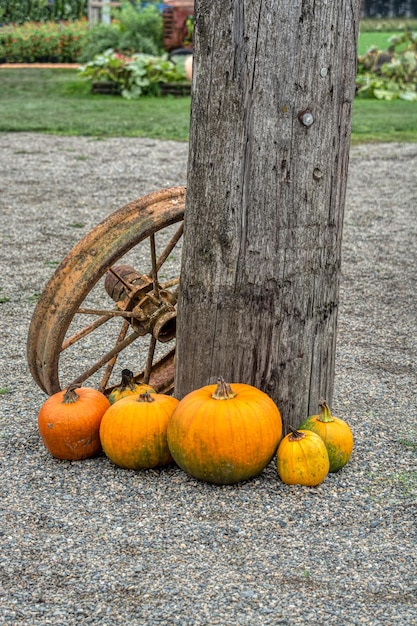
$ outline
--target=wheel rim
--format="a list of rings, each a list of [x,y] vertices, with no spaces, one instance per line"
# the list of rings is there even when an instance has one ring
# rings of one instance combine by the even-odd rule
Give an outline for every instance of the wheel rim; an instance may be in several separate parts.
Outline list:
[[[154,290],[166,289],[175,305],[179,279],[179,258],[172,260],[173,252],[179,253],[185,201],[185,188],[177,187],[149,194],[119,209],[99,224],[77,244],[61,263],[47,284],[36,306],[29,329],[27,351],[29,368],[35,381],[49,396],[74,381],[93,385],[107,392],[114,386],[115,376],[126,364],[120,365],[121,356],[133,358],[138,344],[149,342],[148,348],[141,349],[140,363],[129,364],[137,380],[149,381],[159,391],[169,392],[173,387],[175,345],[173,341],[162,348],[152,335],[139,335],[131,324],[130,309],[121,311],[106,293],[101,301],[105,273],[122,260],[133,258],[133,262],[140,265],[134,269],[151,279]],[[174,265],[177,273],[172,279]],[[107,339],[111,327],[112,338]]]

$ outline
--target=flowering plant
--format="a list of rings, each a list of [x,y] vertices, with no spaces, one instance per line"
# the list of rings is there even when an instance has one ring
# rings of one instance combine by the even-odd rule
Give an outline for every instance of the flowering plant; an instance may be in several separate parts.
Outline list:
[[[84,20],[74,22],[64,22],[60,23],[48,22],[44,23],[28,22],[20,26],[5,26],[0,29],[0,58],[1,62],[18,63],[47,62],[75,62],[80,54],[84,41],[88,34],[88,23]]]

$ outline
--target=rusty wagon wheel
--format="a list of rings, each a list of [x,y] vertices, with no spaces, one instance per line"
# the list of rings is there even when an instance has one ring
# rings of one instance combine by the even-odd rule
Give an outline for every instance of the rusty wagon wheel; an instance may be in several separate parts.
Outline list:
[[[126,367],[134,371],[136,380],[150,383],[159,392],[169,392],[173,390],[176,319],[176,304],[179,280],[179,260],[185,200],[185,187],[176,187],[152,193],[128,204],[111,214],[82,239],[63,260],[47,284],[36,306],[29,328],[27,351],[28,364],[34,380],[49,396],[74,382],[95,386],[107,394],[120,380],[120,372]]]

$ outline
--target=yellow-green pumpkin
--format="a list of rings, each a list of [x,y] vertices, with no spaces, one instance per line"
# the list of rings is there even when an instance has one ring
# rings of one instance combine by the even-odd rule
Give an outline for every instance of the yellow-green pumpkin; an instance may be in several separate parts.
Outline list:
[[[155,393],[155,390],[149,385],[136,382],[134,378],[133,372],[128,369],[122,369],[121,382],[118,386],[113,388],[108,397],[110,404],[113,404],[123,398],[132,395],[136,395],[147,392]]]
[[[119,467],[131,469],[145,469],[165,465],[171,463],[172,459],[167,442],[167,426],[173,412],[179,401],[173,397],[162,394],[152,394],[146,392],[142,394],[128,396],[114,403],[105,413],[101,421],[100,430],[100,437],[102,448],[109,459]]]
[[[280,413],[276,405],[268,395],[253,386],[241,383],[226,384],[223,379],[219,379],[217,384],[207,385],[188,394],[179,402],[168,425],[167,435],[169,448],[176,463],[186,472],[198,479],[219,484],[231,484],[251,478],[260,473],[272,459],[282,434],[282,425]]]
[[[277,471],[282,481],[286,484],[293,485],[297,484],[307,486],[316,486],[322,482],[328,474],[330,465],[326,447],[322,439],[316,434],[308,430],[299,430],[291,429],[291,432],[282,439],[278,448],[277,455]]]
[[[320,414],[311,416],[306,419],[300,424],[299,428],[309,430],[319,435],[325,443],[328,452],[330,464],[330,472],[336,472],[346,465],[350,458],[352,453],[354,442],[352,433],[347,423],[343,420],[337,417],[331,415],[330,408],[325,400],[321,400],[319,404],[320,410]]]

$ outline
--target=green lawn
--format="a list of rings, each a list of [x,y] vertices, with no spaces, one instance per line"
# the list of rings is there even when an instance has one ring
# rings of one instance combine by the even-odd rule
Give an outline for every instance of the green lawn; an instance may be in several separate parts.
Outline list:
[[[8,70],[1,69],[0,74],[0,131],[32,131],[67,135],[148,137],[184,141],[188,141],[190,98],[165,97],[161,98],[147,97],[136,100],[128,101],[116,96],[91,95],[89,83],[78,77],[74,70],[62,70],[30,69]],[[417,142],[417,103],[401,101],[386,102],[356,99],[354,105],[352,143],[386,141]]]
[[[375,46],[381,50],[387,49],[389,45],[389,38],[396,34],[400,34],[402,33],[388,32],[378,32],[364,32],[360,34],[358,44],[358,55],[362,55],[366,53],[371,47]]]
[[[410,102],[398,100],[394,101],[384,101],[356,99],[354,105],[352,123],[352,144],[368,142],[412,142],[417,143],[417,102]]]
[[[181,98],[167,97],[162,98],[148,97],[128,101],[119,96],[97,95],[90,94],[90,83],[78,77],[75,70],[20,69],[14,70],[1,69],[0,74],[0,131],[33,131],[69,135],[116,136],[139,136],[184,141],[188,140],[190,98]]]

